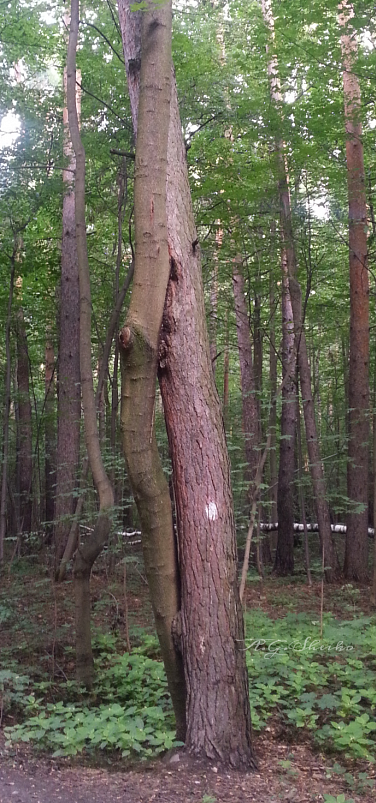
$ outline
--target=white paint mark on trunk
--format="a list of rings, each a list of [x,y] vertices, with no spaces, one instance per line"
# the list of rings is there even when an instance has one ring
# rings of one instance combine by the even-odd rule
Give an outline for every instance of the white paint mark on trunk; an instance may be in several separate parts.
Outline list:
[[[206,505],[205,509],[207,517],[210,521],[215,521],[218,517],[218,510],[215,502],[210,502]]]

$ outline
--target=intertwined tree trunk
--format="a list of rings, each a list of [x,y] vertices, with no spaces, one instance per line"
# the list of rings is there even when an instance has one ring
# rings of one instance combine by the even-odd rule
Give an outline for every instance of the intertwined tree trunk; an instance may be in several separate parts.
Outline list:
[[[348,580],[365,580],[367,576],[368,552],[368,480],[369,446],[369,284],[367,258],[367,214],[361,118],[361,95],[358,77],[352,72],[357,58],[357,47],[356,32],[350,22],[354,15],[353,6],[348,0],[344,0],[339,6],[339,23],[343,30],[341,41],[344,72],[343,77],[346,140],[349,216],[350,315],[350,343],[348,404],[349,410],[349,435],[347,481],[347,494],[353,509],[348,512],[344,573]]]
[[[175,497],[177,512],[179,560],[181,579],[181,612],[175,623],[175,636],[181,647],[187,690],[187,724],[186,747],[192,754],[221,760],[234,766],[253,766],[253,760],[245,654],[242,650],[244,631],[237,584],[235,531],[228,459],[219,399],[214,384],[206,325],[199,249],[193,215],[175,81],[172,80],[168,142],[167,214],[170,277],[164,309],[162,333],[159,354],[159,377],[172,456]],[[132,25],[137,26],[136,15],[129,13],[129,0],[118,0],[126,66],[132,89],[131,97],[133,121],[137,124],[135,66],[139,61],[138,32],[129,39]]]
[[[167,155],[171,86],[171,3],[167,2],[155,10],[151,1],[142,15],[141,48],[141,62],[135,166],[135,264],[132,297],[125,325],[120,334],[122,372],[121,421],[124,453],[131,485],[141,520],[144,557],[156,624],[174,708],[179,738],[185,737],[185,687],[180,655],[175,649],[172,634],[172,623],[180,607],[180,591],[169,487],[162,470],[156,441],[154,411],[161,324],[170,270],[167,236],[166,195]]]

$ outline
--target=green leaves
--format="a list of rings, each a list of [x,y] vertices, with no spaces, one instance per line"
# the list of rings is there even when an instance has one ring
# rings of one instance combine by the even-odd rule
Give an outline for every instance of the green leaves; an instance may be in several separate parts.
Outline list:
[[[33,708],[38,712],[22,724],[6,729],[7,742],[31,741],[46,749],[52,750],[54,757],[98,750],[118,750],[124,757],[135,753],[143,759],[176,746],[172,713],[168,696],[166,680],[162,664],[135,652],[130,656],[107,656],[108,666],[102,669],[94,693],[102,702],[96,705],[82,705],[60,701],[56,703],[34,703]],[[103,663],[105,654],[100,656]]]
[[[325,616],[323,641],[319,639],[318,624],[307,614],[292,614],[272,622],[263,612],[255,611],[246,618],[247,632],[255,635],[254,639],[246,638],[247,659],[250,681],[250,693],[253,727],[259,731],[276,711],[288,727],[299,729],[304,728],[312,732],[312,737],[322,748],[338,751],[354,757],[372,760],[376,752],[376,670],[373,657],[375,646],[375,619],[363,617],[340,623],[330,616]]]

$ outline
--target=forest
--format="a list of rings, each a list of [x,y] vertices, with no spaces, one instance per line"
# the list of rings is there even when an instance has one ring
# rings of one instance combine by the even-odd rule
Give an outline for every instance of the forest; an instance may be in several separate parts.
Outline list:
[[[294,0],[0,0],[0,755],[4,760],[0,802],[11,774],[22,788],[33,760],[61,768],[67,803],[80,800],[77,789],[87,771],[91,801],[103,799],[109,765],[129,780],[124,803],[154,799],[139,767],[153,767],[153,795],[181,801],[175,774],[186,789],[186,801],[294,800],[333,803],[372,801],[375,788],[376,728],[376,354],[375,342],[376,188],[376,18],[370,0],[298,3]],[[54,800],[57,793],[46,774],[40,800]]]

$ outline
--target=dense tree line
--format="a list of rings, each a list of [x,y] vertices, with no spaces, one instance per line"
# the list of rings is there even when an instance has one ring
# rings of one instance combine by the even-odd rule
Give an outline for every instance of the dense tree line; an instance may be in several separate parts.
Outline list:
[[[127,525],[141,527],[146,572],[179,733],[193,753],[219,757],[235,766],[253,762],[245,664],[237,646],[244,636],[237,578],[236,540],[252,556],[260,573],[268,566],[281,576],[294,572],[294,521],[318,522],[319,540],[315,550],[326,579],[370,580],[368,529],[374,516],[374,403],[376,368],[373,340],[374,188],[374,128],[375,32],[371,4],[295,3],[194,2],[170,8],[169,2],[73,4],[12,1],[0,5],[1,87],[1,341],[2,457],[0,508],[0,561],[5,564],[35,548],[48,550],[57,580],[63,580],[72,560],[76,592],[77,672],[88,686],[93,672],[90,635],[90,572],[98,555]],[[348,526],[343,550],[330,527],[339,520]],[[261,534],[260,523],[278,521],[277,540]],[[306,528],[305,564],[309,576],[310,558]]]

